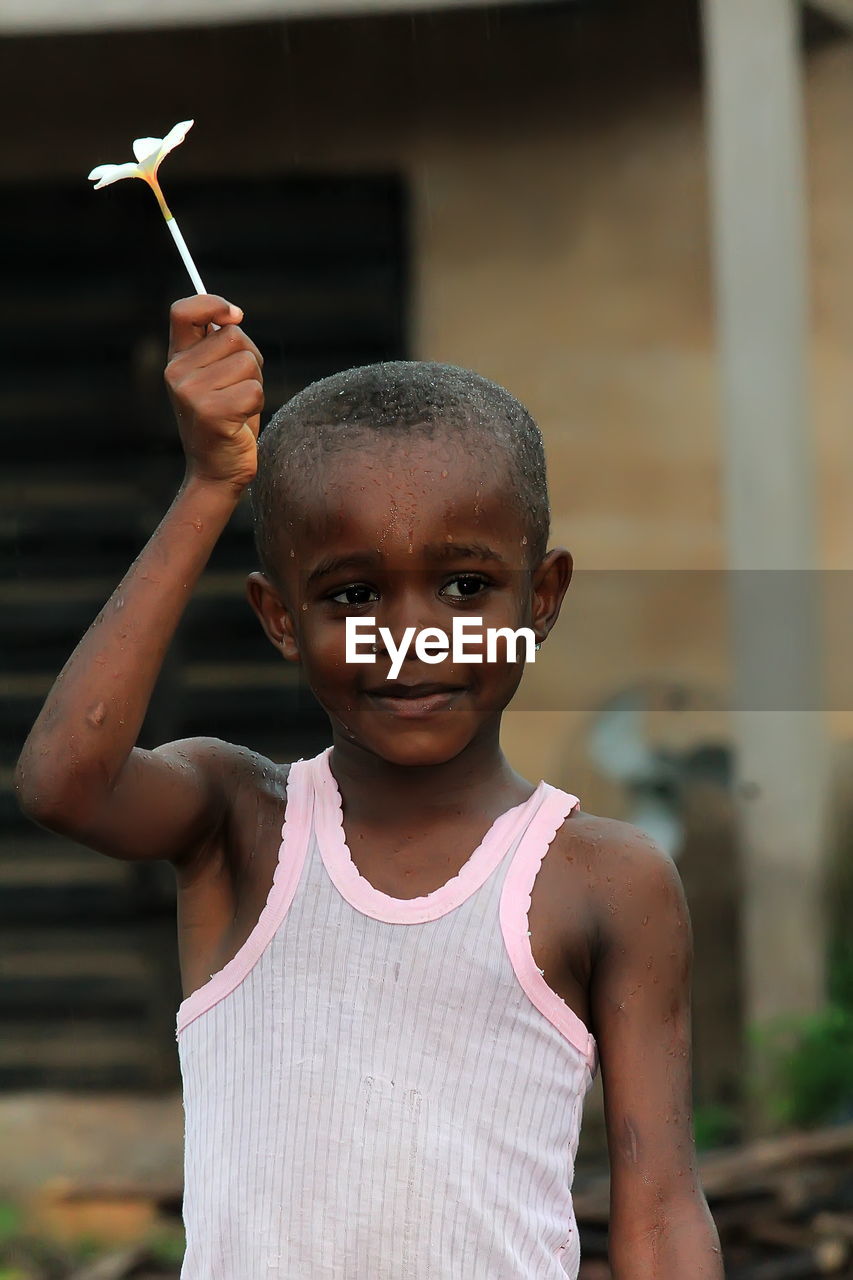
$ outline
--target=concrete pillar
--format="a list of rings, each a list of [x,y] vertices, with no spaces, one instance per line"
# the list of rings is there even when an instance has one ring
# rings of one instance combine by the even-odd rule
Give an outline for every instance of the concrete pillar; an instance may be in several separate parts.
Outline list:
[[[826,933],[824,899],[828,743],[823,706],[815,472],[809,411],[807,269],[799,6],[796,0],[704,0],[719,358],[730,573],[734,729],[737,758],[744,992],[744,1015],[749,1026],[760,1025],[779,1013],[813,1011],[824,1002]],[[746,1062],[757,1072],[759,1064],[747,1048]]]

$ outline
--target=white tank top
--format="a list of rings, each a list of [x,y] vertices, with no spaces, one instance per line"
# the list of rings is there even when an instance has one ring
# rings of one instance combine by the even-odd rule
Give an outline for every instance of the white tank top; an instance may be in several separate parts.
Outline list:
[[[378,891],[356,870],[345,843],[340,796],[326,752],[291,766],[282,838],[273,884],[257,925],[238,953],[178,1009],[177,1032],[185,1108],[184,1220],[188,1240],[181,1280],[560,1280],[579,1275],[579,1244],[571,1194],[583,1103],[599,1064],[596,1043],[580,1019],[548,985],[533,961],[527,929],[531,890],[545,851],[578,799],[542,782],[528,800],[501,815],[457,875],[431,894],[404,901]]]

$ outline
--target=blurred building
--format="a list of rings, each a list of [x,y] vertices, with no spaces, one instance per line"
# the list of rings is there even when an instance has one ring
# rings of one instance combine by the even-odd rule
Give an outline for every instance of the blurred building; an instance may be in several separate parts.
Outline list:
[[[729,689],[724,540],[699,11],[682,0],[459,6],[340,16],[346,5],[303,5],[303,15],[273,20],[283,6],[203,6],[185,0],[186,26],[139,27],[126,10],[79,5],[63,31],[14,33],[16,9],[8,7],[1,100],[8,131],[2,177],[7,306],[4,327],[4,639],[9,641],[4,750],[0,1087],[174,1084],[177,988],[170,872],[114,864],[39,833],[15,813],[10,766],[55,674],[167,505],[182,470],[162,385],[168,300],[189,290],[151,198],[131,182],[92,195],[85,176],[95,163],[129,159],[129,141],[194,116],[195,129],[163,169],[168,196],[209,288],[238,302],[267,360],[269,410],[310,379],[351,364],[402,356],[465,364],[511,388],[542,424],[550,464],[554,540],[571,548],[578,570],[561,625],[506,718],[506,749],[518,768],[580,794],[585,808],[634,819],[640,802],[663,828],[675,813],[679,856],[695,917],[698,1096],[707,1100],[738,1096],[737,886],[731,845]],[[823,569],[843,571],[853,555],[853,456],[849,444],[853,157],[853,43],[841,22],[810,20],[806,66],[813,299],[812,361]],[[145,745],[197,732],[236,739],[283,760],[320,749],[326,729],[309,697],[282,672],[242,598],[244,574],[254,566],[246,511],[241,511],[213,560],[166,667],[146,727]],[[844,685],[844,599],[836,592],[828,666]],[[595,754],[596,733],[622,745],[640,735],[640,765],[607,769],[619,750]],[[853,700],[838,698],[831,725],[840,760],[853,730]],[[158,23],[166,10],[136,9]]]

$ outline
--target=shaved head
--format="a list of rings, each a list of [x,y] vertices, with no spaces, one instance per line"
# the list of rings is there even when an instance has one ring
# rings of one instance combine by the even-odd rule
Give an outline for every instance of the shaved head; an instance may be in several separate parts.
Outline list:
[[[390,448],[416,437],[436,440],[437,446],[451,444],[505,476],[508,502],[516,506],[526,527],[531,564],[537,564],[546,553],[550,521],[544,452],[540,430],[524,406],[503,387],[465,368],[432,362],[394,361],[351,368],[311,384],[280,408],[258,439],[258,473],[249,488],[257,553],[263,571],[274,578],[279,541],[289,514],[306,495],[322,491],[326,464],[331,458],[374,441]]]

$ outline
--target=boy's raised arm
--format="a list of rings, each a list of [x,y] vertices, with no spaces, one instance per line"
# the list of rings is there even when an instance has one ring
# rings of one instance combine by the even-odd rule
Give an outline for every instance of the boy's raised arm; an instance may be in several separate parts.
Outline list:
[[[15,777],[19,804],[35,821],[112,856],[125,859],[160,858],[186,863],[212,839],[227,815],[235,769],[250,753],[213,739],[191,739],[145,751],[135,745],[162,662],[187,603],[214,546],[257,466],[256,444],[263,398],[261,354],[237,325],[243,314],[222,298],[204,295],[182,300],[172,307],[167,385],[175,410],[186,459],[185,478],[167,514],[72,654],[54,684],[20,754]]]

